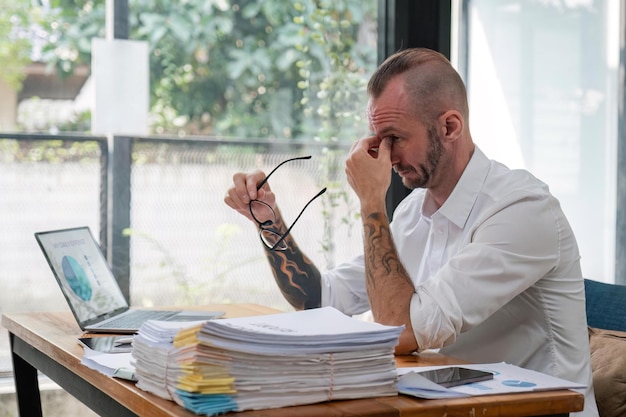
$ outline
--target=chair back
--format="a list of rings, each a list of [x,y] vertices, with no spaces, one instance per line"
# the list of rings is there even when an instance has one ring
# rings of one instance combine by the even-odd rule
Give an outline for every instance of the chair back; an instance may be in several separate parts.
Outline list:
[[[586,298],[587,323],[590,327],[609,330],[626,331],[626,285],[613,284],[605,283],[588,279],[584,279]]]

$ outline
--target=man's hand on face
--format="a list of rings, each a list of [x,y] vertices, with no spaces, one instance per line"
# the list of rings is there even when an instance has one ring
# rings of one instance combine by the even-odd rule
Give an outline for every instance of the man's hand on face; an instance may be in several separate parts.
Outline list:
[[[391,143],[390,139],[381,139],[375,136],[372,136],[358,140],[354,143],[346,161],[346,173],[348,181],[363,204],[365,200],[373,199],[372,201],[380,200],[384,201],[391,179]]]

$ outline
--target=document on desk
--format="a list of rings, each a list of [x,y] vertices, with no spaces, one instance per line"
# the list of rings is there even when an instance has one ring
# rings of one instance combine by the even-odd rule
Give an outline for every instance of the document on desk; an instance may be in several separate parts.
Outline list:
[[[110,353],[95,351],[85,346],[81,363],[108,376],[135,381],[136,381],[135,373],[135,369],[132,363],[132,356],[130,352],[116,353]]]
[[[133,342],[133,360],[137,370],[138,388],[174,401],[197,414],[217,415],[232,411],[256,410],[314,403],[337,399],[350,399],[397,395],[397,375],[393,350],[404,327],[382,325],[353,319],[330,307],[302,311],[210,321],[180,329],[171,341],[171,334],[161,322],[149,321],[142,326]]]
[[[494,374],[494,379],[447,388],[430,381],[419,374],[419,372],[435,369],[439,369],[447,366],[418,367],[398,368],[399,379],[398,386],[399,393],[427,399],[453,398],[486,395],[567,389],[583,389],[586,385],[576,383],[524,368],[502,362],[501,363],[461,365],[462,367],[490,372]]]
[[[218,320],[206,322],[197,337],[202,341],[205,335],[210,335],[210,343],[214,346],[238,351],[254,353],[265,353],[275,355],[302,353],[316,353],[350,351],[366,344],[370,349],[379,348],[395,347],[400,327],[384,325],[357,320],[343,314],[331,307],[327,307],[289,313]]]
[[[132,361],[132,342],[133,338],[126,335],[121,336],[106,336],[94,338],[79,338],[79,342],[83,347],[84,351],[81,363],[108,376],[134,381],[138,381],[135,375],[135,367]],[[150,335],[146,335],[146,337],[153,337],[152,341],[164,343],[168,347],[180,330],[182,329],[199,326],[207,320],[202,320],[198,321],[184,321],[178,322],[160,321],[158,326],[154,328]]]

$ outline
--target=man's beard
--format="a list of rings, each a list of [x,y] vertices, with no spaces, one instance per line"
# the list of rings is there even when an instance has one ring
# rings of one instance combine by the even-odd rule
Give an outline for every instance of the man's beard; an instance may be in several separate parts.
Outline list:
[[[396,165],[396,172],[407,171],[415,173],[419,172],[422,174],[414,178],[402,178],[403,185],[409,189],[422,188],[427,188],[434,175],[442,157],[444,151],[441,139],[435,127],[431,126],[428,130],[429,146],[427,152],[426,162],[419,165],[418,169],[410,166],[406,166]]]

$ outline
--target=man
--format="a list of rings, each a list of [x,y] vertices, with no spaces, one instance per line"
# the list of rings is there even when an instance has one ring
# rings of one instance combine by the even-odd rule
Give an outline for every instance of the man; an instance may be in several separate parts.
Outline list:
[[[368,84],[368,118],[372,136],[356,141],[346,161],[346,175],[359,200],[364,234],[364,255],[321,274],[287,234],[285,251],[266,251],[281,292],[296,309],[332,305],[347,314],[357,314],[371,309],[374,319],[381,324],[406,326],[395,352],[401,354],[437,347],[441,353],[477,363],[502,361],[586,384],[584,416],[597,416],[592,386],[583,283],[576,240],[557,200],[550,193],[547,186],[522,169],[513,171],[489,159],[473,143],[468,123],[469,117],[466,90],[461,78],[444,56],[428,49],[406,49],[388,58],[376,71]],[[284,232],[285,228],[268,182],[257,190],[266,175],[259,171],[248,174],[238,172],[224,202],[251,220],[250,200],[263,201],[276,216],[272,227]],[[385,198],[393,168],[412,191],[398,206],[390,223],[386,215]]]

